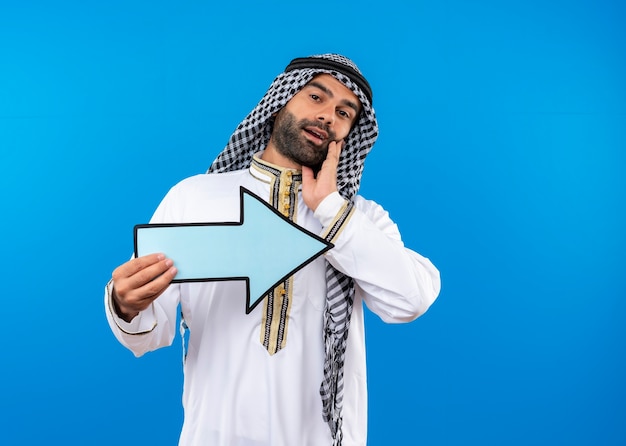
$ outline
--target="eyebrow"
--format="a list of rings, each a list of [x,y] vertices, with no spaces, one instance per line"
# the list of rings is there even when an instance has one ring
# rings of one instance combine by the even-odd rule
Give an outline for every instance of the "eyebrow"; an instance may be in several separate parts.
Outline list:
[[[313,80],[307,85],[318,88],[330,97],[334,97],[334,93],[324,85],[317,81]],[[359,106],[354,102],[347,99],[342,99],[342,104],[347,106],[353,109],[358,116],[359,113]]]

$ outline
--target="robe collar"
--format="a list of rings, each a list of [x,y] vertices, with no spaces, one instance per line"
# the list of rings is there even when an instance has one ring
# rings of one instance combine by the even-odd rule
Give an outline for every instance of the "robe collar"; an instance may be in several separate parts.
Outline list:
[[[301,188],[302,176],[301,170],[292,168],[286,168],[273,164],[261,159],[262,152],[258,152],[253,157],[249,170],[252,176],[261,181],[266,183],[273,184],[277,182],[292,181],[299,184],[299,189]]]

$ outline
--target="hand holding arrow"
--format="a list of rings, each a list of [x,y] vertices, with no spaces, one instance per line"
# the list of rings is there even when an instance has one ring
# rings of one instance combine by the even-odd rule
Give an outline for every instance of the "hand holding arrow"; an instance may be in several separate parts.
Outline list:
[[[116,313],[128,323],[141,311],[145,309],[159,296],[163,293],[177,273],[177,269],[173,266],[173,262],[160,253],[156,253],[132,259],[115,269],[112,274],[113,286],[111,292]]]

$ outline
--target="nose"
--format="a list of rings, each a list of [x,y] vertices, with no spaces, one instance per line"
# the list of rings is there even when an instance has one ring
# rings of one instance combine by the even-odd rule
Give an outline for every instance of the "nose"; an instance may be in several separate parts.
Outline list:
[[[317,114],[317,120],[328,125],[333,124],[335,117],[334,105],[329,104],[318,109]]]

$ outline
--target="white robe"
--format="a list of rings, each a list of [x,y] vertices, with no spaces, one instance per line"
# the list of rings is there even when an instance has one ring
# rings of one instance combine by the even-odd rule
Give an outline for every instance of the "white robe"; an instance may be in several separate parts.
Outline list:
[[[110,301],[111,282],[106,288],[105,303],[108,322],[117,339],[137,356],[171,344],[174,338],[179,304],[189,331],[187,354],[184,366],[184,420],[179,445],[244,446],[316,446],[332,444],[329,427],[322,419],[322,406],[319,391],[323,376],[324,348],[322,334],[326,291],[324,258],[341,271],[355,279],[356,292],[347,346],[344,374],[343,446],[365,445],[367,433],[367,400],[363,302],[384,321],[392,323],[409,322],[425,312],[438,295],[440,288],[439,273],[428,259],[404,247],[397,227],[379,205],[357,195],[353,214],[333,240],[334,248],[295,273],[285,348],[271,356],[261,343],[262,303],[249,314],[245,313],[245,282],[229,281],[173,284],[149,307],[128,323],[116,316]],[[269,200],[271,183],[276,180],[268,171],[252,168],[228,173],[198,175],[182,181],[170,190],[154,214],[150,223],[232,222],[240,219],[239,187],[244,186],[255,194]],[[331,194],[319,206],[315,213],[308,209],[298,193],[297,208],[297,224],[316,234],[323,234],[346,203],[338,193]],[[291,248],[276,240],[276,253],[267,253],[269,258]]]

